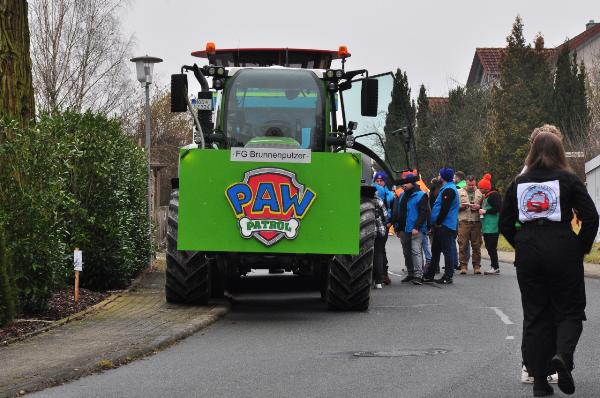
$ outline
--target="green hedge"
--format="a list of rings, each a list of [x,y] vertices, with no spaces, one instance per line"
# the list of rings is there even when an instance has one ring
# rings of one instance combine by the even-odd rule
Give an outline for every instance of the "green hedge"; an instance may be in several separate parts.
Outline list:
[[[12,250],[17,283],[22,304],[31,309],[43,308],[52,291],[70,281],[72,277],[72,251],[76,246],[83,250],[84,271],[81,275],[82,286],[96,290],[123,288],[146,264],[151,251],[146,213],[146,194],[147,190],[145,154],[123,132],[118,122],[90,113],[67,112],[51,116],[43,115],[35,125],[24,129],[14,122],[0,122],[0,211],[4,211],[9,246]]]
[[[0,216],[0,327],[4,326],[14,318],[16,312],[17,300],[17,294],[14,276],[12,269],[12,265],[9,261],[9,252],[7,248],[3,228]]]

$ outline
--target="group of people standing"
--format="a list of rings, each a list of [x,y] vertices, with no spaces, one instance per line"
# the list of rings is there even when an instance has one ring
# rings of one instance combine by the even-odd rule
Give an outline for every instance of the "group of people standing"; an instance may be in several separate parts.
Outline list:
[[[523,371],[522,380],[526,382],[533,378],[533,396],[549,396],[555,392],[549,382],[557,382],[560,391],[573,395],[576,386],[571,372],[574,368],[574,353],[583,329],[586,301],[583,262],[585,254],[590,252],[599,226],[598,212],[582,181],[572,171],[567,163],[561,133],[554,125],[544,125],[534,130],[530,137],[530,147],[523,169],[508,187],[503,199],[493,188],[490,175],[485,175],[476,185],[474,176],[465,176],[448,168],[440,169],[438,178],[433,180],[430,192],[425,192],[417,173],[407,172],[402,177],[400,194],[396,195],[385,187],[385,174],[376,173],[374,180],[380,200],[378,212],[380,231],[385,233],[392,224],[402,243],[408,276],[403,280],[419,284],[430,282],[450,284],[457,265],[461,274],[467,273],[467,259],[472,258],[474,274],[481,274],[481,244],[482,238],[490,255],[491,267],[487,274],[499,274],[496,248],[500,231],[515,251],[515,266],[523,310],[523,332],[522,347]],[[385,251],[379,256],[376,249],[374,267],[375,288],[384,280]],[[438,279],[432,279],[438,270],[441,252],[445,259],[444,275]],[[575,215],[581,227],[577,233],[572,228],[572,220]],[[428,250],[428,233],[432,238],[430,256]],[[457,255],[456,237],[460,246],[460,260]],[[376,247],[385,250],[385,243]],[[423,253],[427,260],[422,267]]]
[[[394,232],[401,240],[407,275],[402,281],[419,285],[432,282],[443,284],[452,284],[455,269],[459,269],[460,274],[466,274],[469,258],[472,258],[474,274],[481,274],[481,247],[484,240],[491,259],[491,267],[485,274],[499,274],[497,247],[499,234],[498,221],[502,201],[501,196],[492,186],[490,174],[486,174],[478,183],[473,175],[466,176],[460,171],[455,174],[453,168],[441,168],[438,176],[432,180],[430,188],[425,185],[416,171],[403,172],[398,188],[394,191],[387,188],[387,177],[384,172],[375,172],[374,179],[379,205],[379,225],[393,226]],[[385,253],[385,243],[388,234],[381,228],[376,241],[373,279],[375,288],[381,288],[382,284],[391,283],[387,273],[387,257]],[[444,254],[445,267],[443,276],[434,280],[435,274],[440,272],[440,254]],[[385,219],[380,218],[385,211]],[[457,252],[457,237],[459,248]]]

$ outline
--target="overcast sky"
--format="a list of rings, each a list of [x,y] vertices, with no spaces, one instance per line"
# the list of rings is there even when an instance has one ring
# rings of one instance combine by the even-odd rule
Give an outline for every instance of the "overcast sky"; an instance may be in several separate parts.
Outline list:
[[[164,62],[154,68],[162,84],[168,84],[170,74],[178,72],[181,65],[196,62],[202,65],[206,60],[191,57],[191,51],[204,49],[206,42],[211,41],[216,43],[217,48],[246,47],[281,47],[337,49],[339,45],[347,45],[352,55],[347,64],[350,69],[366,68],[373,74],[400,68],[407,72],[414,96],[418,94],[419,84],[424,83],[430,96],[442,96],[447,94],[449,88],[466,81],[476,47],[504,47],[516,14],[520,14],[524,21],[526,38],[530,43],[537,32],[542,32],[547,47],[553,47],[582,32],[590,19],[600,21],[600,1],[594,0],[478,0],[365,1],[265,0],[131,0],[131,4],[123,18],[125,33],[134,35],[136,42],[135,55],[149,54],[163,58]]]

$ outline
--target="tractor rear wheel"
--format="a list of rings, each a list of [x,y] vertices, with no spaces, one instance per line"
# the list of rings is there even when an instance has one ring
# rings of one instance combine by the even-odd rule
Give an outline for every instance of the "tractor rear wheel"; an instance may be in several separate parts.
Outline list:
[[[167,302],[181,304],[207,304],[211,294],[211,262],[214,262],[204,252],[186,251],[181,251],[177,250],[178,225],[179,189],[172,189],[169,206],[167,231],[166,276],[165,292]]]
[[[336,255],[329,265],[329,271],[327,279],[327,289],[325,297],[328,308],[333,310],[354,311],[366,311],[369,306],[372,277],[373,256],[375,235],[375,205],[373,199],[361,198],[360,215],[360,249],[358,255]]]

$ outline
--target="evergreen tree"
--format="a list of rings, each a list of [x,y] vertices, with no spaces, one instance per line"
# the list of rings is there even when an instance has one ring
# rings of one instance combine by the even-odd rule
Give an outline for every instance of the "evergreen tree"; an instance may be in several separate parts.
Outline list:
[[[419,91],[419,95],[417,101],[417,112],[416,116],[417,120],[417,126],[416,126],[418,130],[427,128],[430,111],[429,106],[429,102],[426,91],[425,86],[422,84]]]
[[[500,63],[500,76],[499,85],[493,89],[494,122],[493,133],[489,135],[486,147],[490,169],[495,177],[496,184],[501,188],[505,187],[520,171],[529,148],[528,138],[535,127],[553,121],[552,108],[552,98],[553,82],[546,51],[543,47],[543,38],[539,34],[535,41],[535,49],[526,43],[523,34],[523,24],[521,19],[518,15],[513,25],[511,34],[507,38],[507,47]]]
[[[415,106],[410,97],[411,92],[408,81],[407,75],[398,68],[396,72],[392,92],[392,99],[388,107],[384,129],[386,146],[386,150],[388,158],[386,160],[391,164],[394,169],[399,169],[405,167],[409,167],[412,165],[406,165],[404,149],[402,139],[392,133],[404,127],[409,127],[409,131],[413,131],[415,116]]]
[[[422,102],[418,109],[416,133],[417,148],[420,170],[423,177],[429,179],[437,175],[439,169],[443,166],[450,166],[464,171],[470,174],[481,175],[484,171],[484,156],[485,140],[489,129],[490,101],[491,95],[489,90],[470,87],[466,88],[459,86],[450,90],[447,105],[433,109],[429,108],[425,115],[426,109]],[[423,98],[423,89],[419,98]]]
[[[422,161],[430,156],[431,132],[429,125],[430,114],[429,101],[426,91],[425,86],[422,84],[419,91],[419,95],[417,101],[417,110],[414,142],[415,156],[415,160],[418,160],[419,169],[423,167]]]
[[[557,124],[567,139],[572,143],[585,136],[585,132],[589,119],[589,112],[587,104],[585,81],[585,69],[584,64],[578,65],[576,52],[572,55],[566,42],[561,48],[557,59],[553,97],[554,115]]]

